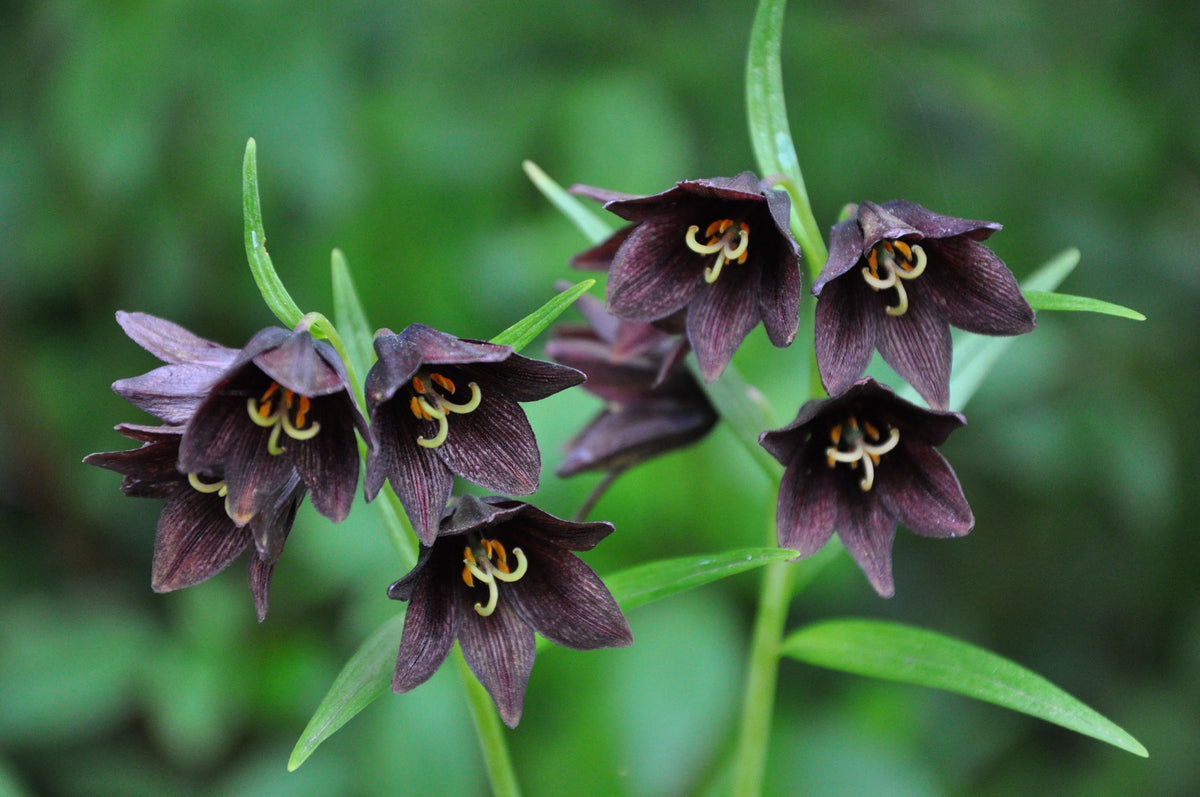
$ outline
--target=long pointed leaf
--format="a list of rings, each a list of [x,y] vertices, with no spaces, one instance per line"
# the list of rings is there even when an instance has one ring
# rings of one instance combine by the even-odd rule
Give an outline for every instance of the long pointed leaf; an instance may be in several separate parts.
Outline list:
[[[1086,297],[1044,291],[1026,290],[1025,295],[1031,306],[1036,310],[1095,312],[1140,321],[1147,320],[1144,315],[1129,308],[1102,300]]]
[[[531,181],[552,204],[569,219],[593,245],[598,244],[610,236],[613,230],[597,213],[563,188],[532,161],[527,160],[523,162],[523,169]]]
[[[266,236],[263,224],[258,184],[256,161],[256,141],[251,137],[247,143],[243,164],[243,201],[245,246],[250,269],[262,296],[269,308],[286,327],[293,328],[304,315],[285,288],[276,271],[265,247]]]
[[[816,623],[791,634],[781,645],[783,655],[817,666],[877,678],[944,689],[1032,715],[1144,757],[1149,756],[1145,748],[1128,733],[1046,679],[998,655],[938,633],[889,622],[855,619],[842,619]]]
[[[520,351],[548,326],[580,296],[592,287],[596,281],[589,278],[558,294],[534,312],[514,324],[493,338],[492,343],[512,346],[516,351]]]
[[[624,611],[665,597],[768,564],[797,556],[795,551],[776,548],[746,548],[724,551],[716,554],[693,556],[657,561],[635,566],[605,578],[605,582]]]

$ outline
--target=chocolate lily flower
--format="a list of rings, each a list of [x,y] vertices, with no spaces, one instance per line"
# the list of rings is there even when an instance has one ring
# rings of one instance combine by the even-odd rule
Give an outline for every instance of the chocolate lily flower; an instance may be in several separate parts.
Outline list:
[[[779,348],[791,344],[797,331],[801,285],[799,271],[800,250],[789,229],[790,201],[786,192],[767,187],[748,171],[733,177],[683,181],[663,193],[646,196],[627,196],[579,185],[571,190],[606,202],[604,208],[635,224],[572,260],[578,268],[608,268],[607,301],[612,314],[631,322],[660,322],[686,309],[686,332],[705,380],[711,383],[720,375],[747,334],[761,320],[772,343]]]
[[[366,402],[378,446],[367,458],[366,499],[373,500],[389,479],[422,543],[431,544],[452,492],[454,474],[486,488],[511,495],[526,495],[537,491],[542,464],[534,433],[518,402],[539,400],[584,381],[584,375],[573,369],[516,355],[509,346],[459,338],[418,323],[397,334],[381,329],[374,341],[378,359],[365,380]]]
[[[199,337],[180,326],[169,321],[146,314],[120,311],[116,315],[117,321],[133,340],[167,364],[138,377],[119,380],[113,384],[113,390],[124,398],[167,424],[186,424],[219,376],[237,357],[237,351]]]
[[[297,475],[277,489],[247,526],[237,526],[226,510],[227,490],[224,480],[181,473],[176,466],[183,428],[179,426],[152,427],[123,424],[116,428],[126,437],[144,442],[142,447],[133,450],[90,454],[84,462],[123,474],[121,490],[129,496],[166,499],[158,521],[152,570],[152,588],[160,594],[197,584],[220,572],[257,540],[272,541],[272,550],[252,552],[249,562],[249,583],[260,623],[268,611],[268,593],[275,562],[292,525],[298,507],[306,492]]]
[[[567,445],[568,455],[557,471],[560,477],[591,470],[617,472],[665,452],[691,444],[705,436],[715,424],[718,417],[701,387],[681,360],[685,350],[677,339],[647,324],[623,322],[606,313],[598,301],[585,295],[575,302],[589,322],[589,326],[560,326],[546,346],[546,353],[556,361],[582,370],[589,377],[582,387],[605,401],[605,408]]]
[[[893,201],[880,205],[864,201],[849,218],[833,227],[828,261],[811,291],[817,296],[815,348],[821,378],[829,395],[837,395],[865,372],[874,349],[934,408],[947,408],[952,351],[949,325],[982,335],[1007,336],[1030,332],[1036,320],[1016,281],[1001,259],[980,243],[1002,227],[999,223],[955,218],[936,214],[913,202]]]
[[[305,327],[292,331],[272,326],[255,334],[216,381],[187,424],[179,450],[179,470],[203,478],[220,476],[227,486],[227,510],[237,525],[244,525],[269,506],[297,476],[311,494],[314,508],[332,521],[342,521],[350,511],[359,474],[359,457],[355,429],[372,448],[374,440],[354,399],[339,355],[327,342],[315,340]]]
[[[858,381],[838,397],[806,402],[791,425],[761,434],[759,443],[785,466],[777,503],[777,530],[779,546],[797,550],[801,559],[820,550],[835,531],[877,592],[885,598],[895,594],[891,566],[891,549],[898,522],[923,536],[953,537],[969,533],[975,521],[952,468],[935,448],[966,420],[958,413],[925,410],[895,396],[890,389],[868,378]]]
[[[471,670],[493,698],[504,724],[514,728],[521,718],[526,688],[535,657],[535,631],[558,645],[581,650],[631,645],[632,633],[614,598],[594,571],[571,552],[591,549],[614,529],[608,522],[575,523],[559,519],[523,502],[498,497],[478,498],[466,494],[443,518],[432,545],[422,544],[415,569],[389,587],[390,598],[409,601],[392,687],[395,692],[404,693],[426,681],[440,666],[457,638]]]

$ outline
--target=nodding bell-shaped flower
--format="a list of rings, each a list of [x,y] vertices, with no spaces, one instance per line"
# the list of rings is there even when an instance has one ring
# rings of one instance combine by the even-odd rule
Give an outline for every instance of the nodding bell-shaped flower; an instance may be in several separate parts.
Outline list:
[[[567,456],[556,472],[562,477],[588,471],[618,472],[643,461],[700,440],[714,427],[718,417],[700,385],[683,362],[687,344],[649,324],[622,321],[608,314],[597,300],[585,294],[575,302],[589,325],[560,325],[546,345],[546,355],[559,362],[579,369],[589,377],[582,388],[604,400],[604,409],[567,444]]]
[[[589,550],[614,530],[608,522],[577,523],[559,519],[523,502],[497,497],[477,498],[466,494],[445,514],[431,544],[422,543],[418,562],[412,571],[388,588],[390,598],[409,601],[392,687],[395,692],[407,692],[433,676],[457,639],[468,664],[491,696],[505,725],[515,727],[522,716],[525,693],[536,652],[535,631],[558,645],[580,650],[631,645],[633,635],[619,607],[599,577],[572,552]]]
[[[331,344],[314,338],[303,324],[294,331],[272,326],[255,334],[211,387],[186,426],[179,452],[179,469],[206,479],[220,478],[226,483],[226,506],[235,523],[242,527],[267,507],[284,486],[298,479],[307,489],[318,512],[337,523],[349,514],[358,481],[360,462],[356,429],[371,450],[375,443],[351,390],[343,363]],[[275,545],[258,539],[260,551],[272,549]]]
[[[815,326],[816,357],[823,384],[830,395],[836,395],[865,373],[874,350],[935,409],[948,408],[952,350],[949,326],[984,335],[1007,336],[1030,332],[1035,326],[1035,315],[1010,271],[997,255],[980,243],[1002,227],[997,223],[942,216],[906,200],[881,203],[864,202],[850,208],[852,215],[832,228],[829,258],[811,291],[818,296]]]
[[[527,495],[537,491],[542,463],[534,433],[518,402],[536,401],[584,381],[584,375],[572,368],[515,355],[511,347],[452,336],[421,324],[412,324],[397,335],[387,329],[378,331],[374,343],[378,359],[365,380],[366,403],[378,446],[367,458],[366,499],[374,500],[385,481],[390,481],[422,543],[431,544],[452,491],[454,474],[488,489],[511,495]]]
[[[249,561],[249,583],[260,623],[266,617],[270,582],[275,561],[291,528],[298,507],[306,492],[303,484],[295,476],[273,493],[245,527],[235,524],[227,509],[227,489],[224,480],[181,473],[176,466],[183,426],[152,427],[123,424],[116,429],[127,437],[144,443],[134,450],[90,454],[83,462],[123,474],[121,490],[129,496],[166,499],[158,521],[152,568],[152,588],[157,592],[168,592],[197,584],[220,572],[258,539],[273,541],[276,549],[265,554],[252,551]]]
[[[633,224],[571,260],[576,267],[608,269],[607,298],[609,312],[625,321],[662,323],[683,312],[688,340],[695,351],[703,378],[709,383],[718,378],[747,334],[762,320],[770,341],[777,347],[789,346],[797,332],[801,284],[799,270],[800,250],[789,228],[790,201],[785,191],[772,189],[749,171],[736,176],[682,181],[662,193],[646,196],[625,195],[586,186],[573,186],[571,191],[605,202],[604,208]]]
[[[800,559],[820,551],[835,531],[876,591],[885,598],[895,594],[890,552],[898,522],[921,536],[954,537],[969,533],[975,522],[954,471],[935,448],[966,420],[958,413],[927,410],[900,399],[888,388],[869,378],[858,381],[837,397],[806,402],[791,425],[760,435],[760,444],[786,467],[777,499],[776,523],[779,546],[798,551]]]

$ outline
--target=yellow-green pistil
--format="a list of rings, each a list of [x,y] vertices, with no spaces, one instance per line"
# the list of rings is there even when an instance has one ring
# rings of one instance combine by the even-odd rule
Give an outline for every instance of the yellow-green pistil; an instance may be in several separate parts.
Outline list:
[[[852,469],[856,469],[861,462],[863,469],[863,475],[859,482],[860,487],[865,493],[872,488],[874,480],[874,469],[880,462],[882,456],[895,448],[899,441],[899,430],[895,428],[890,429],[885,440],[876,426],[866,422],[860,426],[856,418],[852,415],[845,424],[836,424],[830,431],[830,440],[833,444],[826,448],[827,463],[829,467],[834,467],[839,463],[849,464]]]
[[[702,255],[717,254],[714,265],[706,268],[704,274],[705,281],[710,284],[716,281],[726,263],[735,261],[740,264],[746,261],[748,253],[749,227],[744,223],[736,223],[730,219],[721,219],[711,223],[704,232],[708,242],[701,244],[696,237],[700,229],[698,225],[690,225],[685,235],[685,241],[690,250]]]
[[[308,397],[283,388],[273,381],[258,400],[251,398],[247,400],[247,411],[252,421],[259,426],[272,429],[268,440],[268,452],[273,455],[282,454],[286,449],[279,444],[280,431],[295,440],[310,440],[320,431],[320,424],[307,418],[311,408],[311,402]]]
[[[433,438],[417,437],[418,444],[426,448],[436,448],[444,443],[448,434],[448,413],[465,414],[472,412],[479,406],[482,396],[477,383],[471,381],[468,385],[471,395],[466,403],[454,403],[435,389],[435,385],[451,396],[457,392],[456,387],[452,380],[437,372],[426,375],[420,373],[412,378],[411,383],[415,394],[410,401],[410,408],[415,417],[428,421],[437,420],[439,424],[438,432]]]
[[[464,546],[462,579],[468,587],[474,587],[476,580],[487,585],[489,593],[487,604],[476,603],[474,607],[477,613],[485,617],[490,616],[495,610],[498,600],[498,591],[496,580],[512,583],[522,578],[528,570],[528,562],[521,548],[512,548],[512,554],[516,561],[515,569],[511,568],[508,559],[508,553],[499,541],[482,537],[475,545]]]
[[[907,312],[909,304],[907,294],[903,282],[915,279],[921,275],[925,269],[927,260],[922,246],[898,240],[880,242],[873,247],[867,258],[868,265],[861,270],[866,282],[876,291],[894,288],[897,294],[897,305],[885,307],[886,314],[893,316],[901,316]]]

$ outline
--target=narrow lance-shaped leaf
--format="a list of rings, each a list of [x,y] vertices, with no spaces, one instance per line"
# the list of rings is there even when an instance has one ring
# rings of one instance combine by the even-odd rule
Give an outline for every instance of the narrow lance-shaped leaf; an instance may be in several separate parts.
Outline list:
[[[993,653],[938,633],[889,622],[844,618],[812,624],[788,636],[782,644],[781,651],[786,656],[821,667],[872,677],[948,690],[1037,717],[1113,745],[1142,757],[1149,756],[1144,746],[1118,726],[1039,675]]]
[[[313,753],[318,746],[374,700],[389,690],[403,628],[404,614],[401,613],[384,623],[353,655],[339,674],[301,735],[289,759],[288,769],[293,772]]]
[[[265,247],[266,236],[263,224],[257,176],[255,139],[250,138],[247,143],[243,165],[243,200],[245,235],[245,244],[250,270],[267,306],[287,328],[294,328],[304,315],[285,288],[276,271]]]
[[[1093,312],[1141,321],[1146,320],[1144,315],[1130,308],[1094,298],[1036,290],[1026,290],[1024,293],[1031,306],[1036,310]]]
[[[366,375],[374,361],[374,352],[372,346],[373,332],[359,298],[345,255],[338,249],[334,249],[331,256],[331,276],[334,318],[345,344],[346,356],[354,373]]]
[[[597,213],[563,188],[532,161],[526,160],[522,165],[527,176],[545,197],[577,227],[591,244],[598,244],[610,236],[613,230]]]
[[[503,345],[509,345],[518,352],[534,339],[578,298],[595,284],[595,279],[586,279],[554,297],[532,313],[495,336],[490,342]]]

